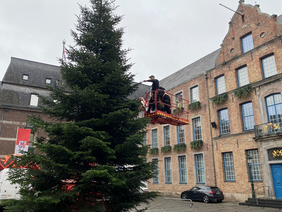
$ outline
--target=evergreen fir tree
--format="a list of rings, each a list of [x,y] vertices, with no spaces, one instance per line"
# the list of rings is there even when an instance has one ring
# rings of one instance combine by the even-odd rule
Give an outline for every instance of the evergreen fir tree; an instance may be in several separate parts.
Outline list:
[[[61,73],[68,89],[62,89],[50,88],[50,98],[41,97],[43,114],[50,114],[50,120],[46,121],[39,117],[30,117],[30,121],[37,129],[45,131],[48,136],[39,138],[34,145],[38,151],[28,153],[18,158],[18,164],[32,167],[35,162],[41,170],[28,169],[23,173],[23,169],[12,169],[10,176],[13,182],[20,183],[22,199],[7,201],[6,206],[7,211],[30,211],[34,212],[67,211],[128,211],[157,196],[156,192],[141,193],[138,191],[143,182],[153,177],[154,164],[146,161],[145,157],[149,147],[142,145],[144,129],[148,123],[147,119],[136,118],[140,111],[140,101],[127,98],[137,89],[138,84],[133,84],[133,76],[129,71],[131,66],[128,62],[126,56],[128,50],[122,50],[122,41],[123,29],[117,26],[121,20],[121,16],[114,15],[115,6],[111,0],[91,0],[91,7],[80,6],[81,11],[75,31],[72,32],[76,45],[67,49],[68,62],[61,61]]]

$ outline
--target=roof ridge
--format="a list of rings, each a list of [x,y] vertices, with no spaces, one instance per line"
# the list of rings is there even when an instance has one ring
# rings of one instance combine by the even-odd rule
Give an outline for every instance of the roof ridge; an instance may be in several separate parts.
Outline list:
[[[11,60],[18,60],[27,62],[32,63],[43,65],[49,66],[53,66],[59,68],[60,68],[60,66],[46,63],[34,61],[20,58],[15,57],[11,57]]]
[[[182,68],[175,72],[174,72],[168,76],[159,81],[162,81],[166,79],[167,78],[171,77],[173,75],[182,71],[188,67],[193,65],[194,64],[195,64],[200,61],[209,56],[222,49],[220,48],[204,56],[197,60]]]

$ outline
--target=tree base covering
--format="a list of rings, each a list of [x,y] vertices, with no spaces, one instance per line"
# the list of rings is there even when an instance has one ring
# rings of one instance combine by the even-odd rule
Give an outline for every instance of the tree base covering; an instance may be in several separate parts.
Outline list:
[[[112,1],[104,0],[91,0],[91,8],[80,6],[81,10],[76,27],[76,31],[71,32],[77,45],[66,50],[68,62],[61,60],[61,74],[69,93],[62,88],[58,89],[50,87],[50,98],[40,97],[43,113],[50,115],[50,120],[46,121],[34,116],[28,118],[34,129],[44,130],[48,136],[39,138],[33,145],[37,151],[29,152],[19,157],[15,157],[19,165],[29,165],[25,171],[16,168],[11,170],[10,177],[12,181],[21,185],[20,193],[23,199],[4,201],[6,211],[29,211],[33,212],[68,211],[128,211],[149,200],[158,196],[157,192],[140,193],[139,190],[143,183],[154,177],[155,163],[145,161],[149,147],[143,144],[143,135],[149,120],[145,118],[141,119],[136,118],[140,111],[140,103],[137,99],[131,100],[127,97],[137,89],[138,84],[133,83],[133,75],[128,72],[132,64],[127,64],[126,54],[129,50],[121,50],[123,29],[116,26],[122,18],[113,14],[115,8]],[[40,170],[30,169],[35,164],[39,165]]]

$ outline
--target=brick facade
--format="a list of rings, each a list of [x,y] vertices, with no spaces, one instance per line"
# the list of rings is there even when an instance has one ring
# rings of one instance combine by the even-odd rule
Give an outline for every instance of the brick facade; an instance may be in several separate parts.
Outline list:
[[[282,147],[278,136],[273,145],[273,140],[269,137],[263,137],[263,142],[256,137],[254,129],[248,130],[244,128],[241,104],[251,103],[253,111],[254,123],[258,126],[268,121],[265,105],[265,96],[282,92],[282,23],[277,21],[277,15],[270,16],[261,12],[258,5],[253,6],[244,4],[244,1],[240,1],[237,11],[242,15],[235,13],[229,25],[229,30],[221,45],[221,50],[215,62],[214,68],[202,71],[206,73],[186,81],[186,82],[174,87],[168,92],[173,94],[182,91],[184,99],[190,100],[190,88],[195,85],[199,85],[199,92],[201,108],[189,111],[190,125],[185,125],[185,141],[187,146],[186,150],[180,153],[171,152],[164,154],[160,152],[155,156],[148,154],[149,161],[153,158],[159,159],[159,184],[149,183],[149,189],[178,195],[183,191],[197,185],[196,175],[195,154],[203,154],[204,158],[205,178],[205,184],[218,186],[224,192],[226,199],[234,199],[242,201],[251,196],[251,189],[249,171],[247,160],[247,151],[253,150],[258,152],[261,175],[261,179],[254,181],[257,196],[266,194],[262,192],[265,187],[270,196],[275,198],[275,189],[272,182],[271,167],[272,162],[267,159],[268,146],[275,148]],[[235,96],[235,91],[239,90],[237,69],[247,67],[249,83],[241,87],[249,87],[253,90],[245,97],[240,98]],[[196,116],[201,118],[201,123],[203,146],[197,150],[191,150],[190,143],[193,139],[193,120]],[[262,59],[268,56],[274,56],[277,73],[269,77],[265,77],[262,65]],[[217,97],[217,78],[223,75],[226,89],[222,94],[226,94],[229,98],[220,104],[212,103],[213,97]],[[180,185],[178,155],[186,155],[187,161],[188,183]],[[220,131],[219,110],[228,109],[230,132],[225,134]],[[171,157],[173,177],[172,184],[165,184],[165,168],[164,157]],[[223,160],[225,155],[233,156],[234,179],[228,179]],[[158,128],[158,148],[163,147],[163,126],[151,125],[148,128],[148,144],[151,144],[151,129]],[[242,38],[246,35],[251,35],[253,42],[253,47],[248,51],[244,53],[242,49]],[[176,126],[170,126],[171,132],[171,146],[177,143]],[[211,127],[212,122],[216,123],[216,128]],[[282,163],[282,161],[276,161],[276,165]]]

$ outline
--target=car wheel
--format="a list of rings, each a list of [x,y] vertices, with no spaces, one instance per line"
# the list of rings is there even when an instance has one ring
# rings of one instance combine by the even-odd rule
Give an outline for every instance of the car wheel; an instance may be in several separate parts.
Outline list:
[[[217,202],[222,202],[222,199],[218,199]]]
[[[182,194],[181,199],[187,199],[187,194]]]
[[[209,198],[206,194],[204,197],[203,195],[203,201],[204,203],[208,203],[209,202]]]

